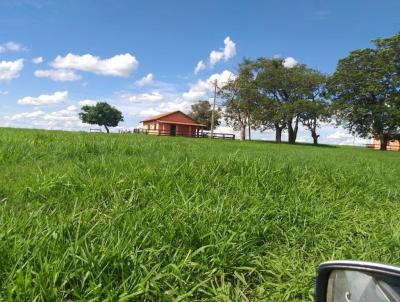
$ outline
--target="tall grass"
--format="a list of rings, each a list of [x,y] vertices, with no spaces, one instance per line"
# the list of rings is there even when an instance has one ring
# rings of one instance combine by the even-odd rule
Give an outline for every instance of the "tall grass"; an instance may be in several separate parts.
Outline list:
[[[276,145],[262,142],[212,141],[204,139],[192,139],[135,135],[115,135],[28,130],[0,129],[0,300],[11,301],[257,301],[312,301],[315,271],[320,262],[332,259],[358,259],[400,264],[400,153],[387,153],[358,148],[346,148]]]

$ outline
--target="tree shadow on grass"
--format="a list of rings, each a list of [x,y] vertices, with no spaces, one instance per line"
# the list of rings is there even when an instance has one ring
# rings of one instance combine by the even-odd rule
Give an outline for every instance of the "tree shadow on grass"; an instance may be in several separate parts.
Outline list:
[[[301,142],[297,142],[296,144],[292,145],[286,142],[281,142],[280,144],[290,146],[304,146],[311,147],[326,148],[330,148],[332,149],[340,147],[336,145],[322,144],[318,144],[316,145],[311,143]],[[253,140],[253,141],[265,143],[269,144],[280,145],[278,144],[276,144],[275,141],[269,140]]]

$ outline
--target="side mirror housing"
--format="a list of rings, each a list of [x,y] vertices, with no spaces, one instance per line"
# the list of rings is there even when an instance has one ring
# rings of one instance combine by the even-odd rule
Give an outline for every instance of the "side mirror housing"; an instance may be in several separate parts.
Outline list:
[[[319,267],[316,281],[315,296],[315,302],[400,302],[400,267],[392,266],[376,263],[357,261],[332,261],[323,263]]]

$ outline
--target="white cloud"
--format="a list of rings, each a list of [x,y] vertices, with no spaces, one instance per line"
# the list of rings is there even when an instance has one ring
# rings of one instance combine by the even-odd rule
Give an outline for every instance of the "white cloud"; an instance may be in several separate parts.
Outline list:
[[[197,64],[194,71],[194,74],[198,74],[198,73],[206,68],[206,66],[204,62],[202,61],[204,60],[200,60]]]
[[[9,42],[2,44],[0,44],[0,53],[7,52],[7,51],[16,52],[20,52],[25,50],[27,49],[20,44],[12,41],[9,41]]]
[[[149,117],[157,115],[161,113],[161,112],[154,108],[151,108],[147,109],[140,111],[139,116],[144,117]]]
[[[163,95],[160,93],[156,91],[149,93],[145,93],[133,95],[126,95],[122,97],[132,103],[151,102],[155,102],[160,101],[163,99]]]
[[[176,93],[172,94],[164,93],[161,94],[157,92],[149,93],[145,93],[137,95],[131,95],[129,99],[129,95],[122,95],[123,99],[128,100],[135,103],[135,106],[126,106],[121,108],[126,113],[133,116],[148,117],[161,113],[179,110],[186,112],[188,111],[193,103],[201,99],[208,99],[212,94],[214,88],[212,83],[216,80],[222,85],[222,83],[226,83],[229,79],[234,79],[235,75],[226,70],[220,73],[216,73],[204,80],[200,80],[190,87],[189,91],[182,93]]]
[[[225,62],[232,58],[236,55],[236,45],[231,39],[228,35],[224,40],[224,44],[225,46],[219,50],[212,50],[209,55],[208,65],[212,68],[219,62],[221,61],[225,61]],[[194,75],[198,74],[202,70],[206,69],[207,66],[202,59],[197,64],[194,70]]]
[[[10,117],[5,117],[8,118],[10,120],[14,121],[19,120],[23,120],[33,118],[44,115],[45,113],[46,112],[39,110],[38,110],[31,112],[27,112],[16,114]]]
[[[210,53],[209,58],[209,63],[211,67],[215,66],[220,60],[226,61],[232,58],[236,55],[236,44],[231,40],[229,36],[224,39],[225,48],[219,50],[219,51],[214,50]]]
[[[54,68],[59,69],[73,69],[92,73],[101,75],[121,77],[126,77],[130,75],[138,66],[138,62],[135,57],[128,53],[124,54],[117,55],[107,59],[102,59],[96,56],[89,54],[82,55],[82,56],[69,53],[65,57],[57,56],[54,61],[49,64]]]
[[[96,105],[97,101],[89,99],[84,99],[86,100],[79,101],[78,104],[80,107],[88,105],[91,106]]]
[[[40,57],[36,57],[32,59],[32,62],[35,64],[39,64],[43,63],[44,59],[43,61],[43,57],[39,56]]]
[[[222,73],[216,73],[212,75],[206,80],[199,80],[196,84],[192,85],[189,91],[182,94],[182,98],[186,101],[197,101],[204,98],[208,96],[209,93],[213,91],[214,87],[213,88],[213,84],[216,80],[219,85],[226,84],[230,80],[232,80],[236,77],[233,73],[225,69]]]
[[[65,91],[61,92],[55,92],[54,94],[50,95],[41,95],[37,97],[34,97],[28,96],[18,100],[17,103],[23,105],[31,105],[38,106],[45,105],[58,104],[64,102],[68,97],[68,91]]]
[[[71,105],[67,107],[67,110],[70,111],[75,111],[79,108],[78,107],[74,105]]]
[[[291,68],[295,67],[298,63],[298,61],[297,61],[292,57],[288,57],[286,58],[285,58],[283,62],[283,66],[286,68]]]
[[[35,76],[41,78],[48,78],[54,81],[64,82],[69,81],[74,81],[82,79],[83,78],[74,71],[75,70],[59,69],[50,69],[48,70],[36,70],[34,73]]]
[[[135,85],[140,86],[146,86],[150,85],[154,83],[154,77],[152,73],[150,73],[148,74],[139,80],[135,82]]]
[[[20,73],[24,66],[23,59],[19,59],[15,61],[0,61],[0,81],[5,80],[10,80],[19,77]]]
[[[45,112],[41,110],[35,110],[31,112],[26,112],[20,113],[10,116],[5,116],[5,125],[15,127],[33,128],[54,129],[58,129],[81,130],[90,127],[80,121],[78,113],[78,107],[71,105],[64,109],[57,111],[49,112]]]
[[[362,145],[370,143],[371,139],[365,139],[355,136],[354,136],[343,129],[340,129],[327,136],[325,140],[326,141],[331,144],[344,145]]]
[[[175,102],[171,101],[173,102],[164,102],[156,106],[158,107],[145,109],[139,112],[139,116],[144,117],[148,117],[162,113],[167,112],[177,111],[178,110],[183,111],[187,111],[190,107],[191,103],[185,101]]]

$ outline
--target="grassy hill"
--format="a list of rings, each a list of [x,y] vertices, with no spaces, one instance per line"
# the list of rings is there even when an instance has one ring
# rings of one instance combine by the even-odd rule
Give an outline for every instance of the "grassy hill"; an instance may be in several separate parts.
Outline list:
[[[0,129],[0,300],[52,301],[56,300],[127,301],[311,301],[316,267],[320,262],[333,259],[358,259],[400,264],[400,152],[380,152],[361,148],[276,145],[271,143],[227,141],[131,135],[76,133],[48,131]]]

